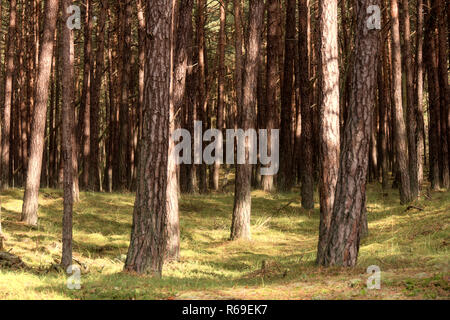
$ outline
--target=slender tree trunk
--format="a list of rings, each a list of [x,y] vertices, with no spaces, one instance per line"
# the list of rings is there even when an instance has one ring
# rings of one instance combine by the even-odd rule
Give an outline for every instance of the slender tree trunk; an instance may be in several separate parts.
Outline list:
[[[410,190],[412,199],[416,199],[419,195],[418,168],[416,137],[416,130],[417,126],[416,121],[416,110],[414,106],[414,95],[413,72],[413,62],[411,48],[410,26],[409,5],[408,0],[402,0],[402,22],[404,42],[404,58],[405,64],[406,86],[406,112],[408,125],[407,128],[407,133],[409,156],[409,163]]]
[[[370,143],[374,109],[377,74],[376,76],[380,30],[374,29],[370,30],[367,25],[367,9],[369,5],[380,5],[379,1],[369,0],[356,1],[356,9],[355,56],[353,71],[348,118],[344,133],[342,152],[339,169],[339,177],[337,185],[329,238],[324,254],[319,261],[320,265],[328,266],[335,265],[351,267],[356,265],[358,254],[361,234],[360,232],[366,208],[366,181],[368,166],[368,158]]]
[[[86,10],[85,14],[84,35],[84,63],[83,86],[81,105],[81,114],[80,118],[82,126],[82,131],[80,131],[82,135],[81,141],[82,149],[82,163],[83,167],[82,182],[82,188],[89,188],[90,161],[91,145],[90,146],[91,125],[90,121],[91,117],[91,103],[92,67],[92,41],[91,36],[93,28],[92,15],[93,17],[93,7],[92,0],[85,0],[85,4]]]
[[[11,128],[11,111],[13,95],[13,78],[15,70],[14,54],[17,23],[16,18],[16,0],[11,0],[9,5],[10,9],[8,34],[7,49],[5,53],[5,71],[4,94],[4,100],[2,121],[1,148],[1,165],[2,185],[0,188],[8,188],[11,182],[10,169],[10,163],[11,155],[10,150]]]
[[[287,191],[291,189],[293,182],[292,165],[292,150],[293,150],[291,137],[292,135],[292,122],[293,114],[292,107],[293,87],[294,65],[296,19],[295,21],[296,4],[295,0],[286,0],[286,20],[285,43],[284,73],[282,82],[281,105],[280,156],[280,171],[278,175],[278,190]]]
[[[249,14],[248,37],[246,41],[245,69],[243,81],[243,101],[240,125],[244,131],[254,129],[256,120],[255,106],[257,98],[257,85],[258,67],[260,58],[261,40],[261,35],[263,27],[264,15],[264,0],[250,0]],[[236,176],[234,202],[230,240],[251,238],[250,224],[251,206],[251,179],[252,165],[247,163],[249,155],[249,144],[247,141],[246,146],[246,164],[236,164]]]
[[[402,204],[410,203],[413,199],[413,196],[411,192],[410,184],[409,165],[407,137],[404,118],[403,116],[402,95],[402,82],[400,38],[398,4],[398,0],[391,0],[391,15],[392,53],[393,86],[394,101],[395,129],[395,143],[396,155],[400,177],[400,200]]]
[[[269,0],[267,4],[267,50],[266,73],[266,94],[265,127],[268,131],[268,155],[272,154],[271,145],[271,130],[275,128],[277,124],[277,112],[278,106],[277,91],[279,79],[278,60],[278,54],[279,50],[277,46],[279,43],[278,27],[280,16],[280,0]],[[274,190],[274,175],[264,175],[262,178],[262,189],[267,192],[270,192]]]
[[[121,24],[122,28],[121,33],[121,40],[122,68],[120,81],[120,103],[119,118],[120,132],[119,159],[119,189],[129,189],[130,173],[130,151],[130,138],[131,138],[129,122],[129,89],[131,66],[130,60],[131,54],[131,18],[132,14],[131,9],[131,2],[120,3],[122,13]]]
[[[197,34],[198,62],[197,74],[198,80],[197,116],[197,121],[202,121],[203,124],[202,129],[204,132],[207,128],[207,97],[206,74],[206,63],[205,59],[206,57],[205,50],[206,52],[205,43],[205,26],[206,20],[205,13],[207,4],[206,0],[197,0],[197,19],[196,24]],[[207,192],[207,165],[203,163],[197,166],[197,170],[199,186],[199,190],[202,194]]]
[[[191,135],[191,137],[194,136],[194,121],[197,120],[197,94],[198,82],[196,66],[194,61],[196,61],[195,52],[197,51],[194,47],[194,35],[192,19],[186,22],[190,23],[186,30],[187,52],[187,60],[186,87],[186,93],[184,99],[184,106],[187,110],[187,127]],[[198,191],[197,167],[192,160],[192,163],[186,166],[187,173],[186,174],[186,193],[194,193]],[[194,141],[191,142],[191,147],[194,148]]]
[[[441,187],[448,189],[450,187],[449,148],[450,129],[448,128],[449,124],[449,114],[450,94],[448,82],[448,64],[447,60],[448,56],[447,33],[447,29],[445,17],[445,0],[437,0],[438,36],[438,69],[440,93],[441,125],[441,147],[440,149],[442,153],[441,160],[441,167],[442,171],[441,176]]]
[[[176,32],[176,38],[174,64],[174,86],[173,93],[174,115],[180,114],[184,99],[186,84],[186,80],[188,56],[187,54],[188,46],[188,31],[192,24],[192,13],[194,1],[192,0],[188,0],[179,4],[178,13],[178,20]],[[176,208],[170,206],[168,212],[170,218],[168,227],[172,236],[169,240],[167,250],[167,260],[179,260],[180,242],[179,236],[180,234],[178,209],[178,205]],[[178,193],[178,180],[176,177],[176,167],[173,163],[169,174],[175,176],[170,185],[172,189],[167,191],[169,193],[174,193],[176,197]],[[179,125],[180,121],[176,120],[171,122],[171,131],[175,130],[175,127]]]
[[[414,99],[417,122],[416,134],[417,140],[418,175],[419,190],[421,185],[423,182],[423,176],[426,145],[425,132],[425,128],[423,110],[423,43],[424,39],[423,32],[423,0],[417,0],[417,10],[416,45],[416,64],[415,62],[416,87],[414,93]]]
[[[235,57],[235,79],[236,101],[238,116],[241,112],[242,107],[243,91],[243,53],[242,49],[243,44],[242,11],[242,7],[241,0],[234,0],[234,13],[235,35],[235,48],[236,52]]]
[[[72,264],[72,221],[73,199],[73,181],[72,142],[73,129],[75,115],[74,112],[73,99],[74,93],[73,89],[74,83],[74,44],[73,31],[65,25],[70,16],[67,12],[68,7],[73,4],[71,0],[62,0],[62,11],[64,24],[62,28],[63,43],[62,44],[63,68],[63,87],[62,106],[63,110],[62,115],[62,142],[64,169],[64,205],[63,220],[62,243],[63,243],[61,264],[65,269]]]
[[[325,249],[328,239],[335,194],[336,185],[338,177],[340,145],[339,87],[338,44],[338,17],[337,2],[332,0],[320,0],[319,5],[320,51],[321,102],[320,109],[320,181],[319,185],[320,199],[320,216],[319,239],[317,261],[319,263],[324,260]]]
[[[139,68],[138,83],[139,89],[138,87],[139,93],[139,112],[138,110],[139,116],[139,140],[142,136],[143,132],[143,117],[144,95],[145,88],[144,85],[144,75],[145,53],[145,22],[144,13],[143,0],[138,0],[137,3],[138,29],[139,49],[138,58]]]
[[[217,122],[216,126],[218,130],[223,131],[224,104],[225,86],[225,59],[226,33],[226,16],[227,0],[219,0],[220,10],[220,26],[218,46],[219,63],[218,78],[218,85],[217,108]],[[218,192],[220,181],[219,182],[220,175],[220,161],[216,160],[214,164],[213,179],[213,189]],[[222,145],[223,147],[223,142],[219,141]]]
[[[90,123],[91,127],[90,142],[91,149],[90,156],[90,163],[89,167],[90,171],[89,178],[89,189],[91,190],[100,191],[101,184],[100,181],[100,167],[99,169],[100,161],[99,154],[100,108],[100,97],[102,84],[104,63],[104,52],[105,42],[104,44],[105,26],[108,1],[102,0],[100,3],[100,17],[98,21],[97,34],[97,45],[95,69],[92,86],[91,87],[91,102]]]
[[[299,0],[299,19],[300,23],[299,27],[300,31],[299,36],[299,48],[300,78],[301,112],[301,163],[301,189],[302,207],[306,209],[314,209],[314,181],[313,172],[314,168],[313,161],[313,134],[312,111],[310,103],[311,88],[309,68],[310,70],[309,59],[308,44],[310,30],[309,19],[309,0]]]
[[[49,84],[51,68],[54,39],[58,9],[59,0],[47,0],[45,6],[44,32],[41,40],[38,72],[36,90],[36,102],[33,114],[33,121],[31,135],[30,155],[28,165],[27,176],[21,220],[27,224],[32,226],[36,226],[38,221],[37,211],[38,207],[39,182],[41,173],[44,142],[44,134],[49,88]]]
[[[380,140],[380,156],[381,162],[382,184],[383,191],[387,189],[389,181],[388,146],[388,130],[389,124],[388,117],[389,93],[390,91],[387,84],[389,82],[388,67],[388,57],[386,47],[386,42],[388,35],[380,37],[380,57],[378,65],[378,71],[377,75],[378,79],[379,111]]]
[[[170,156],[174,145],[171,136],[170,124],[174,117],[173,92],[173,77],[168,75],[172,74],[174,50],[175,10],[176,0],[147,0],[145,12],[148,33],[152,35],[146,40],[145,91],[143,141],[140,145],[137,189],[131,236],[131,240],[125,265],[125,270],[140,273],[147,273],[157,276],[161,276],[166,253],[171,240],[172,231],[167,225],[170,218],[170,211],[178,213],[178,203],[177,192],[173,188],[176,182],[174,157]]]
[[[426,7],[428,8],[425,23],[424,46],[425,63],[427,74],[429,110],[429,155],[430,175],[431,188],[437,191],[440,187],[440,182],[439,145],[440,126],[439,115],[440,106],[439,97],[439,84],[437,68],[437,58],[435,40],[436,6],[431,6],[429,0]]]

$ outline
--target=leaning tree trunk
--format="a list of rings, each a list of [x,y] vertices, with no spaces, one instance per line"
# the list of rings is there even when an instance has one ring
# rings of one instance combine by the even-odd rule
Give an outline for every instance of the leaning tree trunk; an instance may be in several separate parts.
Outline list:
[[[380,30],[374,29],[369,29],[367,22],[369,16],[367,12],[368,5],[381,5],[379,0],[364,0],[356,2],[356,9],[355,56],[353,70],[348,117],[344,133],[338,180],[328,243],[324,255],[320,257],[319,264],[326,266],[336,265],[343,266],[356,266],[360,241],[360,231],[366,208],[366,181],[368,168],[369,152],[373,118],[377,77],[377,67]]]
[[[140,147],[138,169],[138,179],[132,229],[131,240],[125,265],[125,270],[140,273],[146,273],[161,276],[167,248],[173,238],[171,234],[173,230],[167,226],[172,211],[178,213],[178,204],[177,191],[172,189],[176,182],[175,160],[171,155],[174,144],[170,136],[171,122],[174,118],[172,94],[173,86],[172,68],[174,51],[174,26],[175,0],[147,0],[145,11],[148,37],[146,43],[145,79],[143,135]]]
[[[317,261],[322,261],[328,237],[335,195],[335,190],[338,177],[340,145],[339,90],[338,42],[338,17],[337,2],[333,0],[321,0],[319,4],[319,26],[321,35],[320,44],[320,70],[321,82],[320,86],[321,92],[320,121],[320,184],[319,188],[320,194],[320,215],[319,238]]]
[[[63,66],[62,78],[63,84],[62,109],[62,153],[64,165],[64,176],[63,180],[64,194],[63,231],[62,232],[62,245],[63,243],[61,265],[65,268],[69,267],[72,263],[72,234],[73,186],[73,167],[72,158],[73,148],[72,143],[73,127],[75,116],[74,111],[73,100],[74,92],[73,88],[74,82],[74,42],[73,31],[64,24],[62,32],[63,40],[62,48]],[[71,0],[63,0],[62,5],[62,11],[64,23],[69,19],[70,15],[67,11],[68,7],[73,4]]]
[[[402,96],[402,82],[400,36],[399,23],[398,4],[398,0],[391,0],[391,21],[392,25],[391,29],[392,39],[392,54],[393,88],[393,98],[395,121],[395,138],[394,138],[398,170],[400,177],[400,200],[402,204],[405,204],[411,202],[413,197],[411,192],[409,169],[407,137],[405,123],[403,115]]]
[[[31,135],[30,149],[24,198],[21,220],[29,225],[36,226],[38,221],[37,208],[38,210],[38,197],[42,164],[44,142],[44,138],[48,96],[49,82],[50,78],[54,40],[59,0],[47,0],[45,6],[45,11],[44,30],[40,47],[40,51],[38,71],[36,87],[36,101],[33,113],[33,121]]]
[[[245,130],[254,129],[255,123],[255,108],[257,96],[257,79],[261,45],[261,35],[264,17],[264,0],[250,0],[248,36],[246,43],[246,51],[243,84],[243,103],[241,111],[241,129]],[[234,204],[232,219],[231,234],[230,238],[233,240],[242,238],[247,239],[251,238],[250,222],[251,210],[251,179],[252,165],[247,163],[249,154],[249,143],[246,143],[246,164],[236,164],[236,174]]]

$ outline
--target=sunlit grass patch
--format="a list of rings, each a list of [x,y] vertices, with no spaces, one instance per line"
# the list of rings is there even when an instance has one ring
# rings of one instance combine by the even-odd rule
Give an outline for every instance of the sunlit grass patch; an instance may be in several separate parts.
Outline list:
[[[358,265],[355,269],[320,268],[315,265],[319,220],[319,205],[312,210],[301,209],[299,191],[281,194],[252,191],[252,240],[229,242],[233,194],[187,195],[180,199],[181,239],[181,261],[165,265],[162,279],[127,274],[122,271],[129,243],[134,199],[134,194],[81,193],[81,202],[74,206],[74,262],[82,266],[82,290],[69,290],[66,286],[67,277],[62,270],[49,270],[50,266],[59,263],[61,251],[62,190],[41,190],[39,211],[40,221],[38,228],[32,229],[19,222],[22,205],[23,190],[15,189],[1,193],[3,229],[7,236],[6,249],[19,256],[32,269],[28,270],[0,270],[0,299],[232,299],[392,299],[406,298],[449,299],[449,257],[448,246],[450,242],[450,192],[436,192],[415,202],[417,209],[399,205],[398,192],[393,190],[383,191],[379,185],[369,185],[368,190],[368,202],[369,236],[362,240]],[[366,268],[374,264],[380,266],[382,273],[382,290],[368,290],[365,284],[367,279]]]

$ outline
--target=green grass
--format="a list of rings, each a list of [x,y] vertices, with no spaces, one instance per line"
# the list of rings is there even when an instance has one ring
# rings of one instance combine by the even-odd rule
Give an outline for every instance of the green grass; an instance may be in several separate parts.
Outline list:
[[[319,225],[319,207],[308,213],[300,207],[298,193],[271,194],[253,191],[252,222],[252,241],[228,242],[233,200],[232,194],[183,196],[180,202],[181,230],[181,262],[165,265],[162,279],[127,274],[122,271],[129,241],[134,194],[81,193],[81,202],[74,207],[74,257],[82,266],[82,290],[70,290],[66,288],[67,274],[49,267],[59,263],[61,248],[62,190],[42,190],[40,196],[39,229],[32,229],[18,222],[22,204],[23,190],[14,189],[1,193],[3,228],[7,236],[6,249],[19,256],[31,268],[26,270],[0,269],[0,299],[422,299],[450,299],[449,247],[450,192],[436,192],[414,203],[424,211],[400,206],[398,192],[394,190],[382,191],[379,185],[370,185],[368,192],[369,237],[362,241],[357,268],[352,269],[320,268],[314,265]],[[375,264],[381,267],[381,290],[366,289],[367,267]],[[261,270],[262,261],[266,261],[265,272]],[[286,207],[291,200],[296,201]]]

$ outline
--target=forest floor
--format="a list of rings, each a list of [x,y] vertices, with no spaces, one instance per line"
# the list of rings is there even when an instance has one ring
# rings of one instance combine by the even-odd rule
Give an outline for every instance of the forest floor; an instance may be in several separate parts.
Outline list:
[[[400,205],[397,190],[383,191],[378,184],[369,186],[367,205],[370,235],[362,241],[357,268],[352,269],[320,268],[314,265],[318,235],[319,205],[312,211],[305,211],[300,206],[298,191],[282,194],[270,194],[259,191],[253,191],[252,224],[252,241],[228,242],[233,200],[232,193],[222,194],[183,196],[180,202],[181,230],[181,262],[165,265],[162,279],[131,275],[122,272],[129,242],[134,198],[132,194],[81,193],[81,202],[74,207],[74,258],[82,269],[80,290],[68,290],[66,273],[53,267],[60,262],[61,246],[62,191],[46,189],[40,193],[40,223],[38,229],[32,229],[18,222],[22,205],[23,190],[15,189],[1,193],[3,229],[7,237],[6,250],[20,257],[27,266],[20,269],[0,268],[0,299],[269,299],[450,299],[449,247],[450,243],[450,192],[429,192],[414,204],[415,208]],[[366,282],[369,275],[366,270],[372,264],[381,268],[381,289],[368,290]]]

